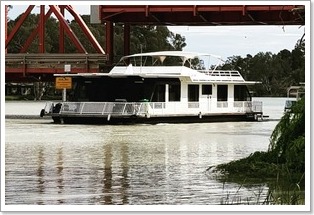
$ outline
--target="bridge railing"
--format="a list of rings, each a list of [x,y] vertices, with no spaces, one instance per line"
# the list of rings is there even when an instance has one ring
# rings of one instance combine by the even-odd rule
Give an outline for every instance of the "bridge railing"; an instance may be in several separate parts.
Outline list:
[[[103,65],[107,62],[109,58],[107,54],[82,54],[78,53],[72,54],[20,54],[22,53],[15,54],[10,53],[5,55],[5,65],[6,81],[12,81],[30,76],[33,74],[49,74],[51,75],[59,73],[64,74],[64,65],[68,64],[71,65],[71,73],[94,73],[101,72],[101,65]]]

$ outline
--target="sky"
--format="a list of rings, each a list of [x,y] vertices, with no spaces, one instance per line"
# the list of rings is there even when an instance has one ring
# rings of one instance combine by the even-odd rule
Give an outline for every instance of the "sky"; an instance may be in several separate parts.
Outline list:
[[[210,26],[206,27],[176,26],[169,26],[168,29],[174,33],[178,33],[185,37],[187,45],[184,49],[184,51],[189,51],[207,53],[221,56],[225,61],[228,57],[235,56],[239,56],[244,57],[248,54],[254,55],[260,52],[270,52],[275,54],[284,49],[292,50],[297,42],[302,36],[305,30],[305,26],[282,26]],[[12,1],[13,8],[9,11],[8,15],[10,19],[14,19],[19,15],[25,11],[28,5],[14,5]],[[90,14],[90,5],[72,5],[77,12],[81,15]],[[38,6],[33,9],[32,13],[39,13],[39,8]],[[74,19],[68,12],[65,15],[67,19]],[[46,6],[46,7],[48,11],[48,6]]]

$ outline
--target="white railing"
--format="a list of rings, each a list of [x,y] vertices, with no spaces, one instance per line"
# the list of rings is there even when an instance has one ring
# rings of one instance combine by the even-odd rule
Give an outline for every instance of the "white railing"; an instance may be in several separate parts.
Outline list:
[[[217,102],[217,108],[228,108],[228,102],[226,101],[222,101],[224,102]]]
[[[126,102],[63,102],[62,105],[60,112],[62,114],[70,114],[91,115],[134,115],[145,114],[147,113],[148,103]]]
[[[59,103],[61,107],[60,111],[53,108],[54,104],[50,102],[46,104],[45,111],[47,113],[56,113],[70,115],[114,115],[125,116],[140,115],[144,116],[153,115],[160,115],[183,114],[197,114],[201,111],[203,114],[210,113],[234,113],[232,112],[241,113],[262,112],[262,102],[258,101],[245,101],[225,102],[221,102],[213,103],[211,108],[208,103],[202,102],[189,102],[185,103],[179,102],[114,102],[65,102]]]
[[[188,108],[199,108],[199,102],[188,102]]]
[[[262,101],[253,101],[252,104],[252,111],[255,112],[263,112],[263,105]]]
[[[233,104],[234,110],[238,112],[243,112],[247,113],[254,112],[262,112],[263,110],[262,106],[262,102],[260,101],[235,101]]]
[[[53,109],[53,102],[47,102],[44,108],[45,113],[52,113]]]

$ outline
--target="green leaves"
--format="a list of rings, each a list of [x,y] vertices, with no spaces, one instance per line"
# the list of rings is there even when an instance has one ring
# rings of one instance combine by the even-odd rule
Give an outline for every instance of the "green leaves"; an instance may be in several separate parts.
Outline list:
[[[262,52],[258,53],[254,56],[248,55],[243,58],[240,56],[233,56],[228,58],[224,65],[220,66],[219,69],[231,69],[238,70],[244,78],[246,80],[262,81],[262,84],[260,85],[251,86],[251,90],[255,91],[257,96],[286,96],[286,89],[292,85],[299,85],[299,83],[305,81],[305,42],[303,39],[302,41],[298,41],[295,47],[291,52],[286,49],[282,50],[276,54],[268,52],[264,53]]]
[[[305,99],[303,96],[298,102],[293,105],[290,112],[286,112],[285,114],[275,128],[271,136],[271,141],[269,147],[269,151],[276,153],[281,162],[286,164],[289,169],[295,171],[304,171],[305,159]]]
[[[290,112],[285,113],[285,114],[275,128],[272,134],[268,152],[256,152],[245,158],[225,164],[221,164],[217,166],[217,170],[225,174],[230,178],[236,177],[253,178],[276,178],[277,175],[284,180],[291,180],[291,182],[299,178],[299,176],[305,174],[305,99],[304,97],[293,105]]]
[[[175,34],[169,31],[169,29],[165,26],[136,25],[131,26],[130,39],[130,50],[131,54],[142,52],[158,51],[165,50],[182,50],[186,45],[185,38],[179,34]],[[19,53],[23,45],[33,30],[37,27],[39,16],[38,14],[30,14],[13,39],[8,47],[8,53]],[[59,53],[59,21],[51,16],[46,22],[45,33],[45,48],[47,53]],[[123,25],[119,24],[115,24],[114,29],[114,61],[117,62],[124,54],[123,39],[124,41],[124,32]],[[90,15],[82,15],[82,18],[100,44],[105,44],[105,26],[102,24],[90,24]],[[95,50],[75,20],[68,21],[69,25],[84,47],[89,53],[95,53]],[[74,53],[78,51],[72,41],[65,34],[65,53]],[[38,53],[38,39],[35,39],[28,50],[28,53]],[[14,20],[10,20],[8,24],[8,32],[10,32],[20,17],[20,16]]]

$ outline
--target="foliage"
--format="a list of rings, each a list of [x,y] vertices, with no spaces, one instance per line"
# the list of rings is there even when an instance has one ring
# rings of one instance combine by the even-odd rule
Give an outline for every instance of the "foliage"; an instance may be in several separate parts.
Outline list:
[[[136,53],[143,52],[167,50],[182,50],[186,45],[184,36],[170,32],[166,26],[156,26],[144,25],[142,26],[131,26],[131,43],[130,50],[131,54]],[[25,21],[13,39],[8,47],[8,53],[19,53],[26,40],[38,24],[39,16],[38,14],[30,14]],[[49,17],[46,22],[45,35],[45,52],[50,53],[59,53],[59,21],[53,17]],[[114,30],[114,61],[116,62],[124,55],[123,44],[123,39],[124,35],[123,25],[116,24]],[[105,43],[105,26],[101,24],[90,24],[90,15],[82,15],[82,18],[96,39],[101,45]],[[90,42],[75,20],[69,21],[68,19],[68,23],[71,28],[88,53],[94,53],[95,50]],[[65,42],[65,53],[74,53],[78,51],[75,46],[67,36]],[[29,53],[38,53],[38,36],[30,46],[28,50]],[[21,15],[14,20],[10,20],[8,23],[8,32],[10,33],[17,22],[20,19]]]
[[[269,178],[284,177],[286,181],[288,179],[293,183],[301,178],[300,176],[304,175],[305,169],[305,100],[303,96],[300,100],[293,105],[290,112],[287,111],[275,128],[271,136],[271,140],[269,146],[269,150],[266,152],[256,152],[245,158],[225,164],[218,165],[216,169],[220,171],[225,175],[232,178],[232,177],[265,178],[263,179]]]
[[[285,113],[285,114],[275,128],[271,136],[271,141],[269,147],[269,151],[275,153],[278,157],[278,162],[282,164],[286,164],[289,170],[295,172],[304,172],[305,164],[305,100],[303,96],[299,101],[292,106],[291,111]]]
[[[229,57],[225,63],[217,68],[221,69],[232,69],[237,70],[241,73],[245,80],[249,80],[260,81],[261,83],[251,87],[251,90],[255,91],[257,96],[286,96],[286,89],[292,85],[299,85],[299,83],[305,81],[305,40],[302,39],[296,43],[295,48],[291,52],[286,49],[282,50],[276,54],[268,52],[264,53],[262,52],[258,53],[254,56],[248,54],[245,58],[238,56]]]
[[[267,179],[265,178],[275,177],[277,173],[276,157],[271,153],[265,152],[261,152],[257,151],[245,158],[229,162],[229,163],[225,164],[221,164],[217,166],[217,169],[221,171],[221,173],[229,176],[230,177],[243,177],[258,178],[263,177],[261,178]]]
[[[266,152],[260,152],[258,151],[245,158],[227,163],[218,165],[214,171],[221,173],[219,180],[236,182],[243,186],[243,180],[248,181],[254,181],[258,180],[268,184],[269,189],[267,195],[263,204],[287,204],[291,205],[296,204],[304,204],[304,191],[305,181],[304,177],[305,173],[305,98],[303,97],[293,105],[290,112],[286,112],[277,125],[272,133],[268,151]]]

